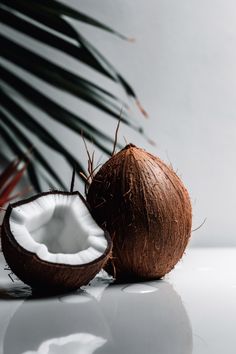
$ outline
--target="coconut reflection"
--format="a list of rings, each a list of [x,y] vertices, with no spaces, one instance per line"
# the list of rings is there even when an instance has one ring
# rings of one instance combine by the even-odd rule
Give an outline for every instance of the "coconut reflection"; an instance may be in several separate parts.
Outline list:
[[[84,292],[79,291],[72,294],[65,295],[66,300],[62,302],[63,296],[39,299],[29,298],[23,302],[12,317],[6,330],[4,339],[3,354],[57,354],[61,353],[76,354],[91,354],[106,343],[110,336],[110,331],[107,325],[103,314],[96,301],[89,295]],[[75,301],[71,300],[73,296],[77,299]]]
[[[169,283],[165,281],[155,281],[142,283],[122,285],[114,285],[105,292],[102,299],[101,304],[111,330],[112,340],[108,341],[103,350],[99,350],[95,353],[104,354],[112,353],[115,354],[125,353],[134,354],[141,354],[145,353],[154,354],[158,353],[191,354],[193,347],[191,324],[180,297]]]
[[[58,338],[53,338],[42,343],[38,349],[36,350],[24,352],[23,354],[63,354],[67,353],[72,354],[93,354],[99,347],[103,346],[106,341],[104,338],[98,337],[88,333],[78,333],[80,334],[67,335],[69,336]]]
[[[164,281],[149,282],[134,284],[110,285],[109,287],[104,279],[97,279],[95,283],[78,291],[53,298],[35,299],[30,298],[20,305],[11,319],[5,333],[4,340],[4,354],[58,354],[62,353],[75,354],[93,354],[118,354],[122,353],[137,354],[147,353],[152,354],[161,353],[192,354],[192,335],[191,326],[187,314],[180,297],[169,283]]]

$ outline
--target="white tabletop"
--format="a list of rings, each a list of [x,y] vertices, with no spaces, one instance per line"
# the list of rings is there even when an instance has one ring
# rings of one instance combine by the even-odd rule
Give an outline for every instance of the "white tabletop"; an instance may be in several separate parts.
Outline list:
[[[1,255],[0,274],[0,354],[114,354],[225,354],[236,354],[236,249],[204,248],[206,249],[188,249],[184,257],[176,267],[164,280],[135,284],[113,285],[109,280],[98,277],[82,291],[80,290],[70,294],[45,298],[40,298],[32,295],[30,289],[18,280],[12,282],[8,275],[9,271],[4,270],[5,262]]]

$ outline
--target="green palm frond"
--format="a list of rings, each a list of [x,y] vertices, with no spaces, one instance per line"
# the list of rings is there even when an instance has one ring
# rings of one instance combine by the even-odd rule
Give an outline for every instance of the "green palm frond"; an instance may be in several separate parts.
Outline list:
[[[56,122],[89,140],[93,140],[94,145],[107,154],[111,154],[113,146],[113,139],[110,135],[88,122],[85,118],[71,112],[43,92],[37,87],[21,77],[14,68],[16,66],[48,84],[60,90],[70,94],[114,118],[119,119],[135,130],[142,133],[142,128],[130,117],[128,104],[116,95],[94,82],[55,63],[52,58],[46,58],[26,47],[22,42],[17,42],[11,35],[1,34],[0,39],[0,54],[4,60],[0,67],[0,135],[7,145],[16,155],[20,156],[26,148],[32,148],[32,138],[37,132],[37,138],[50,149],[60,154],[71,167],[77,166],[77,173],[84,172],[81,164],[54,135],[47,130],[34,116],[26,110],[24,99],[47,114],[50,118]],[[135,100],[144,115],[144,111],[140,105],[135,93],[130,85],[107,59],[94,47],[92,43],[71,25],[70,19],[75,20],[108,32],[125,40],[130,39],[93,18],[60,2],[53,0],[39,0],[35,2],[22,0],[0,0],[0,22],[4,25],[35,40],[35,49],[38,42],[60,51],[100,74],[113,81],[123,89],[127,96]],[[50,185],[55,184],[61,188],[65,188],[63,182],[51,165],[47,158],[43,156],[38,147],[34,145],[34,160],[28,167],[29,177],[36,190],[40,190],[40,177],[46,179]],[[23,104],[12,98],[12,91],[23,97]],[[120,110],[123,106],[123,114],[120,118]],[[9,66],[5,63],[15,64]],[[46,177],[44,171],[50,178]]]

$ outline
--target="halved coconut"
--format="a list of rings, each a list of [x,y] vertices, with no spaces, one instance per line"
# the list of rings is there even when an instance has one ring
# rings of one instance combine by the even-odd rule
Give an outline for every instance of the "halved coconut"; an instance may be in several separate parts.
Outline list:
[[[78,192],[64,192],[54,191],[40,194],[25,200],[9,205],[4,218],[2,228],[2,249],[7,262],[14,273],[25,283],[42,290],[55,288],[58,289],[74,289],[86,284],[100,271],[109,257],[111,250],[111,240],[108,234],[96,224],[90,213],[85,201]]]

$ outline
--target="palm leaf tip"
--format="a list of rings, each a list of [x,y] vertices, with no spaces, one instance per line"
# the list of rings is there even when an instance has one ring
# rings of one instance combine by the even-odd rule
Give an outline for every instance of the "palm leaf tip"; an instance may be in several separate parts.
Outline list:
[[[47,7],[49,11],[54,11],[57,15],[62,16],[66,16],[74,19],[102,30],[104,30],[122,39],[130,41],[133,41],[133,38],[127,36],[119,32],[99,21],[93,17],[88,15],[83,12],[79,11],[68,5],[59,1],[55,0],[38,0],[37,3]]]

